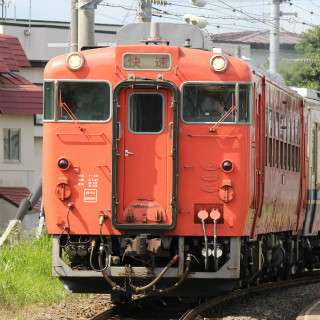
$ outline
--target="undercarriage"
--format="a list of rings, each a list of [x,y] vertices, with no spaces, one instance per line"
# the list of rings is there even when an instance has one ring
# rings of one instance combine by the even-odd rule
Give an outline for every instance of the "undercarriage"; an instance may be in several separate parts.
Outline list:
[[[77,292],[110,293],[115,297],[123,297],[141,293],[151,295],[198,295],[215,296],[238,287],[248,286],[276,279],[287,278],[319,266],[320,246],[320,238],[301,238],[285,232],[259,236],[256,241],[251,241],[246,237],[218,237],[215,243],[208,238],[206,242],[203,237],[165,237],[155,234],[129,234],[122,236],[84,236],[68,235],[53,236],[53,274],[61,279],[69,292]]]

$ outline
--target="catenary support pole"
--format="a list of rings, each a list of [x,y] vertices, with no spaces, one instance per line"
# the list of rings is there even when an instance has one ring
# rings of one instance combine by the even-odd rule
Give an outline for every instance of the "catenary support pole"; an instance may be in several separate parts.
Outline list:
[[[70,27],[70,52],[78,51],[78,0],[71,0],[71,8]]]
[[[279,37],[280,33],[279,25],[280,13],[280,4],[281,0],[271,0],[270,10],[270,14],[272,22],[271,21],[272,25],[270,31],[270,55],[269,59],[270,64],[269,69],[271,72],[275,72],[278,73],[279,71],[279,59],[280,39]]]

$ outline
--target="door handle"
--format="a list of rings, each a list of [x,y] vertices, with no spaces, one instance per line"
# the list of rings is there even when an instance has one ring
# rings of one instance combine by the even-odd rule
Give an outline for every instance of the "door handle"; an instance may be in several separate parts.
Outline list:
[[[120,140],[122,136],[122,123],[120,122],[118,122],[118,136],[117,140]]]
[[[126,149],[125,150],[125,156],[134,155],[134,153],[129,151]]]
[[[169,134],[169,140],[172,141],[172,134],[173,136],[172,131],[173,122],[170,122],[169,125],[169,130],[168,128]]]

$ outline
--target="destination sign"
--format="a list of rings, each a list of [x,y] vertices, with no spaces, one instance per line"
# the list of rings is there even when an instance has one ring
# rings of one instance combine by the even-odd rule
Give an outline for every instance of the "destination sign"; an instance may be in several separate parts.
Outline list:
[[[157,70],[166,71],[171,69],[171,56],[168,54],[143,54],[131,53],[127,53],[123,55],[123,68],[127,70]]]

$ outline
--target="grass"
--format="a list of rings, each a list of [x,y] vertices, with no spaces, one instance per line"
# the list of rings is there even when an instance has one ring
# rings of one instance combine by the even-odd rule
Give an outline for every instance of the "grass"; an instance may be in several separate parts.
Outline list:
[[[52,261],[51,254],[51,239],[46,233],[40,239],[32,239],[27,241],[18,239],[18,236],[13,236],[9,243],[5,243],[0,249],[0,319],[28,319],[17,315],[26,312],[32,308],[46,306],[60,302],[69,296],[62,285],[59,280],[51,275],[51,265]],[[2,318],[5,312],[7,318]],[[8,314],[12,315],[12,318],[8,318]]]

